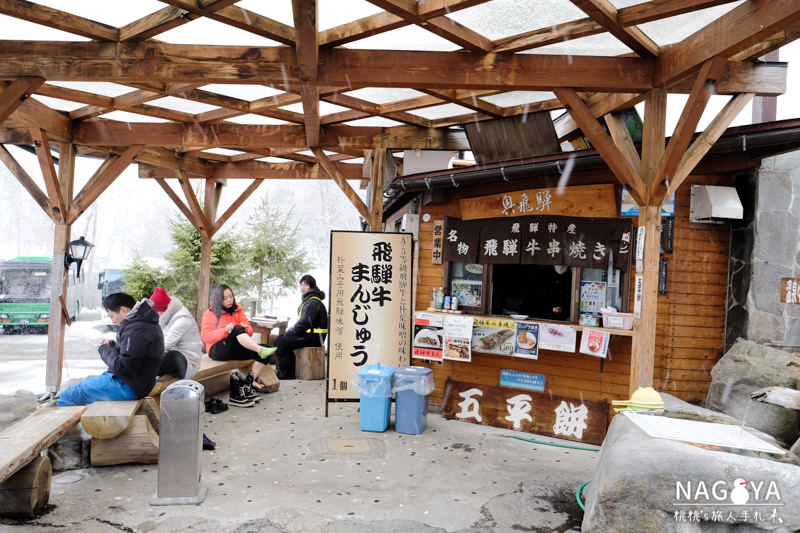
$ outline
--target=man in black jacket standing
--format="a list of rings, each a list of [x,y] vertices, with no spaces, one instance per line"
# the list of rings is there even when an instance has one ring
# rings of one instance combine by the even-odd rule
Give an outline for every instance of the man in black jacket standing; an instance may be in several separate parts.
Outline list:
[[[277,372],[278,379],[295,379],[295,357],[294,350],[298,348],[316,346],[322,346],[323,342],[322,335],[328,334],[328,317],[326,308],[323,302],[326,294],[317,287],[315,279],[310,275],[306,274],[301,278],[299,283],[302,300],[298,310],[298,321],[282,335],[275,340],[276,355],[279,368]]]
[[[98,350],[109,370],[98,376],[92,376],[62,391],[57,406],[84,405],[103,400],[133,400],[145,397],[153,387],[164,350],[163,334],[159,324],[159,317],[157,312],[153,310],[150,300],[144,299],[137,303],[133,297],[125,293],[114,293],[103,299],[103,305],[113,324],[120,325],[115,341],[104,340]]]

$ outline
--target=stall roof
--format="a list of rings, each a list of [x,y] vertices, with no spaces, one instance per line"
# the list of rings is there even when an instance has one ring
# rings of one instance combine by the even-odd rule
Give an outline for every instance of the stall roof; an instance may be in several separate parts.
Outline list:
[[[544,156],[489,163],[422,173],[398,177],[389,185],[387,193],[388,198],[384,206],[384,217],[390,216],[420,192],[435,189],[449,189],[465,184],[482,184],[559,175],[567,173],[608,167],[596,150],[589,149]],[[781,121],[729,128],[725,132],[709,151],[701,164],[713,165],[715,159],[723,155],[738,154],[747,156],[740,159],[727,159],[725,170],[750,168],[763,158],[794,150],[800,149],[800,119]]]

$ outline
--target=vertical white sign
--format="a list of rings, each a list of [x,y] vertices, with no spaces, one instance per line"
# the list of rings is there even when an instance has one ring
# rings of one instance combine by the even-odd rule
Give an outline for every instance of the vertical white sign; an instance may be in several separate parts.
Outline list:
[[[637,227],[637,239],[636,246],[635,265],[637,273],[643,273],[644,244],[645,246],[645,226]]]
[[[405,233],[376,233],[331,231],[331,285],[330,289],[331,313],[329,331],[329,366],[327,390],[329,399],[358,399],[359,393],[353,386],[353,381],[361,368],[378,363],[399,367],[408,366],[411,342],[412,235]]]
[[[643,295],[643,276],[640,274],[636,274],[635,277],[634,309],[634,318],[638,320],[641,316],[641,311]]]

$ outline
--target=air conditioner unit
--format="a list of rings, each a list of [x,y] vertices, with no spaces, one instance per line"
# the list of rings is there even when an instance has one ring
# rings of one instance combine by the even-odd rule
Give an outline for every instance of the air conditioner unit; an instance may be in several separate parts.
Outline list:
[[[690,221],[704,223],[722,223],[724,219],[743,219],[743,207],[735,188],[731,187],[703,185],[692,185],[690,203]]]
[[[418,214],[407,213],[403,215],[401,219],[400,232],[412,233],[414,241],[418,240],[419,228],[419,224],[420,222]]]

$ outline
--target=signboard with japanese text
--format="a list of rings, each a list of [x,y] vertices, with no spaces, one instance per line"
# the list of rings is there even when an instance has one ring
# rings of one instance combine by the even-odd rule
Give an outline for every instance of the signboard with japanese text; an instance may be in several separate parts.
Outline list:
[[[581,315],[586,314],[597,317],[601,315],[600,309],[605,306],[606,298],[607,283],[599,281],[581,281],[580,288],[580,304],[579,311]]]
[[[782,303],[793,304],[800,304],[800,279],[796,278],[782,278],[780,292],[780,300]]]
[[[594,402],[534,392],[529,390],[517,390],[485,385],[448,380],[445,385],[442,414],[445,418],[533,433],[601,445],[606,432],[608,413],[608,405],[604,402]]]
[[[361,367],[378,363],[399,367],[408,366],[412,340],[412,235],[407,233],[378,233],[331,231],[330,316],[327,399],[359,399],[359,393],[351,384]]]
[[[500,385],[504,387],[519,388],[537,391],[544,392],[546,379],[546,375],[525,372],[513,370],[501,369]]]
[[[432,249],[431,264],[442,264],[443,244],[444,224],[444,220],[435,220],[433,223],[433,234]]]
[[[539,348],[545,350],[570,352],[575,353],[577,338],[577,332],[575,328],[571,326],[554,324],[541,324],[539,335]]]
[[[467,362],[471,362],[471,341],[473,326],[473,318],[469,317],[452,315],[446,315],[444,318],[444,342],[443,357],[446,359]]]
[[[563,265],[579,267],[607,269],[611,260],[615,268],[627,271],[630,260],[632,237],[632,222],[628,219],[547,216],[526,216],[484,220],[464,220],[450,216],[444,218],[443,260],[449,262],[493,264],[516,264]]]
[[[444,315],[436,313],[416,312],[414,315],[414,332],[412,354],[414,358],[433,360],[442,360],[443,356],[443,327]]]
[[[584,328],[582,332],[579,352],[598,357],[605,358],[607,355],[610,338],[610,334],[604,331],[587,328]]]
[[[518,357],[532,359],[538,359],[539,337],[539,324],[528,322],[516,322],[515,347],[512,355]]]
[[[509,355],[513,354],[515,344],[514,340],[516,328],[516,322],[512,319],[506,319],[487,316],[475,317],[472,335],[472,346],[477,352],[490,353],[501,355]]]
[[[469,220],[503,217],[517,217],[531,215],[561,215],[581,217],[616,217],[617,202],[613,184],[571,186],[559,194],[557,188],[531,189],[513,191],[481,197],[460,199],[459,202],[462,219]]]

